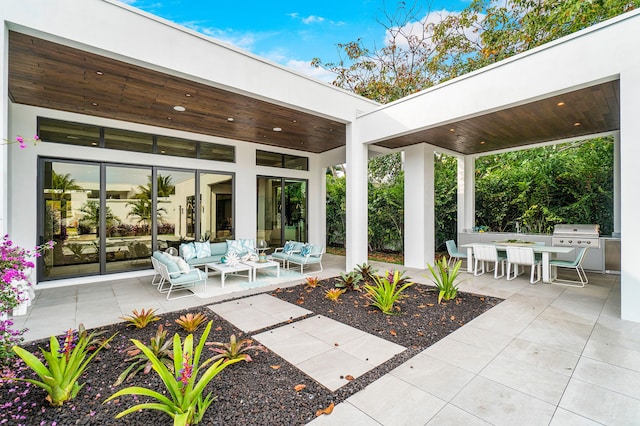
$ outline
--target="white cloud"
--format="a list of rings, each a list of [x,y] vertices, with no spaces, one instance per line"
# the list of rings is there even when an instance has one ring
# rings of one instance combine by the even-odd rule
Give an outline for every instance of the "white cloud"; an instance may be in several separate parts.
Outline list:
[[[291,59],[286,62],[287,63],[279,62],[284,64],[288,68],[300,73],[325,82],[330,83],[335,80],[336,75],[322,68],[318,68],[311,66],[310,61],[308,61]]]
[[[302,21],[304,24],[321,23],[325,21],[325,18],[317,16],[311,15],[305,18],[302,18]]]
[[[341,26],[345,24],[343,21],[334,21],[321,16],[311,15],[305,17],[301,17],[299,13],[293,12],[286,15],[295,20],[300,20],[303,24],[307,25],[314,24],[327,23],[334,26]]]

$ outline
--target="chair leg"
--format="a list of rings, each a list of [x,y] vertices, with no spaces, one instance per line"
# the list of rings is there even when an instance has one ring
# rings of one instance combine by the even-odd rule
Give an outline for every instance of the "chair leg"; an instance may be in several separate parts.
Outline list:
[[[538,282],[541,278],[541,273],[540,264],[534,264],[532,265],[531,266],[531,270],[530,283],[533,284]],[[537,268],[538,279],[535,279],[535,272]]]
[[[497,279],[503,277],[505,274],[505,266],[504,261],[498,261],[500,260],[496,261],[494,267],[495,269],[494,274],[494,278]],[[500,265],[502,265],[502,272],[499,276],[498,274],[498,270]]]

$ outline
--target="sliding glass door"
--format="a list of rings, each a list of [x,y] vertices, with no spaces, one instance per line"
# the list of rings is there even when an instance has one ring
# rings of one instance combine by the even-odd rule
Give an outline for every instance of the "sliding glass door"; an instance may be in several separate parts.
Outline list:
[[[307,241],[307,182],[303,180],[267,177],[258,177],[257,182],[257,221],[258,225],[257,234],[258,239],[264,239],[270,247],[281,247],[286,240]]]
[[[229,174],[112,164],[41,159],[40,166],[39,234],[41,242],[52,240],[56,243],[54,249],[46,252],[38,266],[39,281],[144,269],[150,267],[150,256],[154,249],[164,250],[169,247],[178,247],[181,242],[195,240],[222,241],[233,238],[233,175]]]

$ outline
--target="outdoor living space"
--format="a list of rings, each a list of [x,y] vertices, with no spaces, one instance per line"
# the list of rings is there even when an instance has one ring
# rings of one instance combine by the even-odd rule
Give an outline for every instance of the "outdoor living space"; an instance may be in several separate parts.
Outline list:
[[[541,424],[633,424],[640,415],[640,363],[640,325],[620,319],[620,293],[619,276],[589,273],[589,284],[583,288],[541,283],[531,285],[526,274],[514,280],[496,279],[488,274],[478,277],[463,272],[459,290],[506,299],[504,301],[403,364],[380,377],[336,406],[332,414],[320,416],[312,424]],[[258,288],[206,299],[191,297],[166,302],[151,285],[148,277],[38,291],[36,300],[25,317],[17,317],[18,324],[30,327],[27,339],[39,339],[83,322],[90,327],[116,322],[133,309],[153,307],[161,313],[203,306],[219,311],[226,300],[251,301],[245,308],[243,318],[266,316],[272,302],[269,295],[278,286]],[[298,323],[308,338],[321,338],[331,329],[325,320],[303,326],[294,311],[305,307],[291,305],[292,312],[268,323],[289,334]],[[322,383],[322,377],[336,362],[325,363],[312,351],[304,356],[317,358],[312,368],[305,368],[305,372]],[[326,268],[319,276],[325,278],[338,275],[344,268],[344,257],[327,255]],[[268,339],[260,335],[254,337],[291,363],[304,365],[304,360],[289,358],[285,350],[277,348],[283,339]],[[410,269],[406,273],[420,283],[429,283],[426,270]],[[394,269],[397,265],[374,263],[379,270]],[[246,327],[249,334],[264,327],[258,323]],[[301,278],[281,286],[301,284]],[[264,293],[258,298],[236,299]],[[321,354],[330,349],[318,349]]]

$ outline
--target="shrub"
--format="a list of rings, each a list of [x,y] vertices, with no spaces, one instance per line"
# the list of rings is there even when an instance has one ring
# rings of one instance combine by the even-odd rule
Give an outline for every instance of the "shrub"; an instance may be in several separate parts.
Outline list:
[[[305,279],[305,283],[306,287],[311,288],[316,288],[319,284],[319,278],[317,277],[308,277]]]
[[[338,302],[341,296],[346,290],[337,288],[333,288],[328,290],[325,292],[325,298],[326,298],[335,302]]]
[[[457,297],[458,288],[455,284],[456,279],[457,279],[462,262],[461,260],[457,261],[452,268],[449,268],[446,258],[443,257],[435,263],[436,269],[429,264],[427,266],[430,271],[432,276],[431,280],[435,283],[439,291],[438,298],[438,304],[444,299],[446,301],[454,299]]]
[[[201,353],[210,331],[212,324],[211,320],[207,325],[197,345],[194,349],[193,334],[188,334],[183,343],[177,333],[173,337],[174,372],[172,372],[154,355],[152,351],[139,341],[132,339],[132,343],[143,352],[152,362],[154,371],[158,374],[166,388],[165,394],[142,387],[129,387],[116,392],[104,401],[106,402],[125,395],[140,395],[152,398],[157,402],[148,402],[137,404],[115,415],[117,419],[129,414],[145,409],[159,410],[168,414],[173,420],[173,426],[182,426],[198,424],[202,419],[204,414],[214,399],[210,393],[203,399],[203,392],[206,386],[227,366],[242,360],[240,359],[228,361],[219,360],[214,363],[212,359],[208,359],[204,363],[200,364]]]
[[[27,330],[26,328],[20,330],[12,329],[14,322],[10,319],[0,321],[0,370],[5,367],[9,366],[11,364],[11,360],[15,357],[15,353],[11,349],[13,346],[21,344],[24,340],[22,336]]]
[[[341,272],[339,282],[335,284],[335,287],[342,288],[346,291],[347,290],[351,290],[360,291],[360,283],[363,279],[362,275],[355,271],[352,271],[347,274]]]
[[[207,318],[204,314],[200,313],[194,314],[188,313],[185,315],[181,315],[180,318],[175,320],[176,323],[182,327],[185,331],[189,332],[193,332],[197,330],[201,324],[205,322]]]
[[[374,276],[375,285],[366,284],[365,289],[372,305],[380,309],[384,314],[394,314],[393,309],[396,302],[403,297],[402,292],[414,283],[406,282],[406,278],[402,277],[400,271],[396,271],[391,275],[387,273],[384,277]]]
[[[160,320],[160,318],[154,314],[158,310],[154,308],[147,309],[146,312],[144,308],[139,312],[134,309],[131,315],[119,318],[122,319],[129,322],[129,323],[137,328],[145,328],[149,323]]]
[[[366,263],[361,264],[363,265],[357,265],[355,270],[361,275],[364,281],[369,282],[373,282],[374,278],[375,274],[376,276],[377,271],[373,266]]]
[[[206,345],[216,346],[210,349],[218,354],[210,359],[217,360],[217,359],[230,360],[235,360],[237,359],[249,362],[253,360],[247,352],[251,350],[257,350],[266,351],[263,345],[253,345],[253,340],[246,338],[237,341],[236,335],[232,333],[229,343],[215,342],[207,342]]]
[[[119,376],[113,386],[119,386],[124,380],[129,380],[136,376],[141,370],[145,375],[151,371],[153,364],[147,355],[135,345],[133,345],[125,349],[125,351],[129,357],[125,361],[129,362],[133,361],[131,365],[124,370]],[[147,346],[157,359],[165,365],[169,370],[173,372],[173,353],[171,349],[171,341],[166,339],[167,331],[163,329],[163,325],[159,325],[155,336],[151,338],[150,345]]]
[[[88,333],[80,323],[78,331],[69,329],[63,339],[62,346],[55,336],[50,336],[50,348],[48,352],[41,348],[45,363],[41,361],[33,354],[18,346],[14,346],[13,350],[36,374],[42,380],[13,378],[16,380],[28,382],[45,390],[49,394],[46,398],[52,406],[60,406],[65,402],[75,397],[83,385],[78,385],[78,380],[85,370],[90,362],[108,342],[114,338],[116,334],[105,340],[88,356],[91,348],[95,346],[96,339],[101,333]]]

